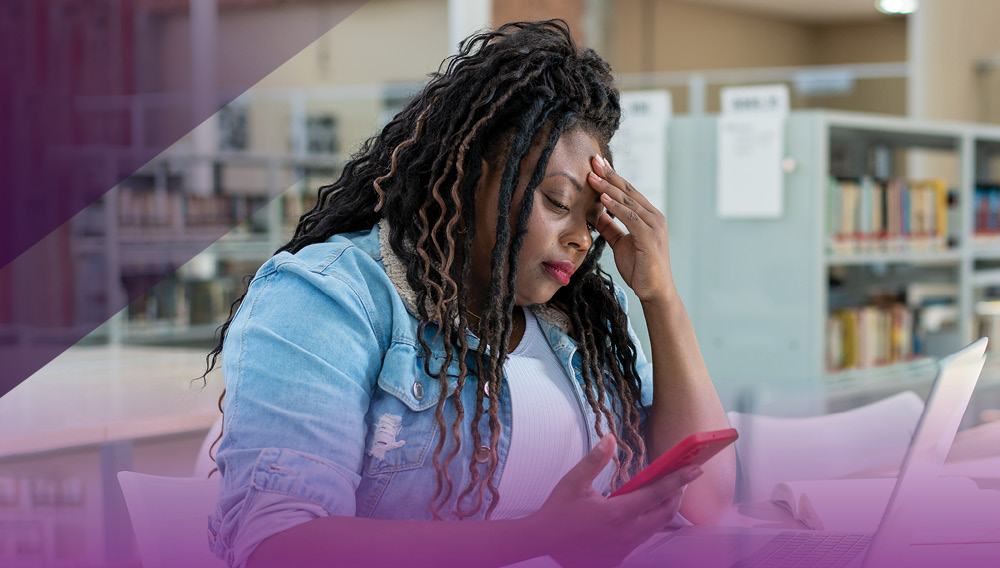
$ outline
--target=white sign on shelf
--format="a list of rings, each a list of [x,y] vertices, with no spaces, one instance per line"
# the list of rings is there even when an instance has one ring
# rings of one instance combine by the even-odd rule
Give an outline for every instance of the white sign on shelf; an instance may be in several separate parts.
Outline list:
[[[666,176],[667,130],[672,111],[672,101],[669,91],[663,90],[628,91],[621,94],[621,106],[623,110],[622,124],[610,143],[613,155],[615,170],[627,180],[653,204],[663,212],[666,204]]]
[[[753,114],[786,116],[789,110],[789,93],[786,85],[765,85],[764,86],[742,87],[729,87],[721,89],[721,111],[724,116],[746,115]]]
[[[783,185],[784,123],[789,107],[788,87],[782,85],[724,88],[721,93],[722,113],[718,123],[717,150],[717,214],[723,218],[775,218],[783,215]]]

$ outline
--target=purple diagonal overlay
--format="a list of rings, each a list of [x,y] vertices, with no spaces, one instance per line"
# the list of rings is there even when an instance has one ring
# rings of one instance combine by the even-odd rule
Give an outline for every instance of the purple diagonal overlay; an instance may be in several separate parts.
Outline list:
[[[293,1],[285,0],[119,0],[104,3],[86,0],[5,0],[0,7],[0,355],[0,395],[4,394],[157,282],[153,279],[136,277],[115,288],[97,292],[82,287],[98,278],[110,279],[106,260],[79,251],[101,248],[99,240],[115,238],[117,215],[132,204],[110,199],[105,195],[239,95],[364,4],[364,0]],[[267,200],[229,205],[224,220],[208,230],[187,230],[183,242],[147,247],[148,263],[161,265],[161,275],[171,272],[245,219]],[[276,18],[263,30],[257,20],[239,17],[248,11],[268,9],[297,10],[305,6],[322,5],[324,21],[305,26],[293,18]],[[189,209],[219,207],[218,203],[180,203]],[[155,233],[155,228],[138,226],[131,229],[143,235]],[[152,218],[170,217],[167,211],[155,210]],[[174,183],[167,168],[163,183]],[[140,254],[121,250],[110,254]]]

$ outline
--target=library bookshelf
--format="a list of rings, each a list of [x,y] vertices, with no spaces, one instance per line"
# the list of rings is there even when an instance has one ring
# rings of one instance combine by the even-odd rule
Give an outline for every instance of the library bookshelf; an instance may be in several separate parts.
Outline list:
[[[706,362],[728,408],[737,408],[753,397],[757,408],[781,397],[818,400],[820,407],[801,405],[769,410],[792,414],[849,408],[907,388],[926,392],[935,371],[934,360],[956,350],[983,334],[992,336],[994,353],[1000,354],[1000,226],[1000,127],[817,110],[791,112],[785,122],[783,210],[779,217],[755,219],[721,218],[716,214],[717,138],[718,116],[676,117],[669,126],[667,217],[670,232],[672,269],[680,292],[694,324]],[[1000,382],[997,367],[988,365],[982,379],[984,387]]]
[[[135,172],[120,172],[117,163],[133,148],[105,148],[93,155],[77,153],[56,158],[91,163],[99,160],[108,179],[123,177],[113,188],[60,228],[67,244],[49,270],[63,274],[46,280],[64,288],[49,294],[71,303],[54,321],[10,322],[11,313],[0,319],[0,333],[5,341],[29,344],[83,336],[78,330],[98,328],[84,339],[84,343],[208,345],[229,312],[230,304],[243,292],[243,280],[287,241],[300,215],[312,207],[318,187],[331,182],[339,171],[344,158],[334,154],[257,154],[249,152],[224,152],[198,156],[182,149],[164,151]],[[199,190],[193,180],[200,165],[210,174],[207,186]],[[68,312],[73,321],[64,321]]]
[[[111,321],[110,334],[118,341],[135,344],[156,343],[198,344],[211,340],[229,312],[230,305],[243,291],[245,278],[255,273],[258,267],[288,240],[300,215],[312,207],[318,186],[331,182],[343,159],[335,155],[259,155],[243,152],[196,156],[189,154],[163,156],[147,164],[145,180],[135,174],[116,188],[119,214],[117,248],[123,284],[149,290]],[[204,195],[192,191],[185,180],[200,161],[213,171],[213,190]],[[142,263],[151,251],[166,263],[163,268]],[[174,213],[158,228],[154,218],[162,210]],[[167,171],[176,173],[177,183],[173,188]],[[121,203],[127,194],[130,208]]]
[[[241,294],[244,279],[286,242],[299,216],[311,207],[314,192],[338,173],[343,158],[334,154],[267,155],[236,151],[197,156],[182,149],[167,150],[134,172],[121,172],[118,161],[133,148],[107,148],[91,153],[76,152],[51,157],[103,171],[111,189],[61,228],[57,261],[44,269],[51,279],[16,271],[15,291],[29,285],[49,287],[50,295],[72,303],[55,317],[13,324],[0,318],[0,349],[58,342],[70,344],[102,322],[85,340],[44,367],[2,399],[0,432],[0,566],[137,566],[131,528],[115,475],[119,469],[186,477],[208,429],[218,417],[217,402],[223,385],[220,377],[209,376],[204,388],[195,378],[204,371],[205,355],[233,300]],[[199,165],[208,166],[210,184],[200,190],[194,180]]]

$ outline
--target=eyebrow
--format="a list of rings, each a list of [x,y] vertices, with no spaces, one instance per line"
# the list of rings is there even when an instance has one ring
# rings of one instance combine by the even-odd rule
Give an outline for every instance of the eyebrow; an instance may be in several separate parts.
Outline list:
[[[554,177],[563,177],[570,181],[579,193],[583,191],[583,186],[576,178],[572,176],[566,172],[560,171],[558,172],[554,172],[546,175],[546,179]],[[594,201],[594,203],[600,203],[600,193]]]
[[[546,175],[546,178],[561,176],[569,180],[579,192],[583,192],[583,186],[577,179],[573,177],[569,174],[565,172],[559,171],[561,172],[556,172]]]

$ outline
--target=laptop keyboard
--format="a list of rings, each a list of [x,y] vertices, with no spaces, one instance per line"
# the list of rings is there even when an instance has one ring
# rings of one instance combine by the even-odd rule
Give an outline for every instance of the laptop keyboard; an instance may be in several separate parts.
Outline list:
[[[871,543],[871,535],[842,533],[824,533],[782,532],[751,556],[734,564],[731,568],[836,568],[845,566]]]

